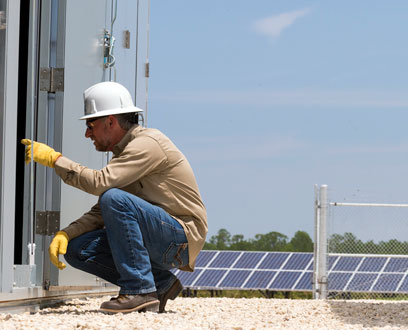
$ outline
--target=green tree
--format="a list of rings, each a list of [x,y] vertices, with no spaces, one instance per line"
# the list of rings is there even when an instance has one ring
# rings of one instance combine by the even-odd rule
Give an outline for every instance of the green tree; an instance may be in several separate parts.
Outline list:
[[[253,245],[252,242],[245,240],[243,235],[239,234],[232,236],[231,240],[230,249],[230,250],[245,251],[249,251],[253,249]]]
[[[287,245],[287,236],[278,232],[270,232],[266,234],[259,234],[255,235],[255,239],[253,242],[253,250],[258,251],[282,251],[284,250],[286,245]]]
[[[367,253],[365,250],[365,244],[352,233],[347,232],[343,235],[337,234],[332,235],[329,240],[329,251],[333,253]]]
[[[203,249],[204,250],[217,250],[217,249],[216,245],[208,242],[205,242]]]
[[[289,244],[289,245],[292,249],[289,251],[302,252],[313,252],[313,242],[308,233],[304,231],[297,231],[294,236],[291,240]]]
[[[227,250],[229,247],[231,243],[231,234],[225,229],[220,229],[217,234],[218,235],[213,235],[210,239],[210,244],[213,244],[216,248],[218,250]]]

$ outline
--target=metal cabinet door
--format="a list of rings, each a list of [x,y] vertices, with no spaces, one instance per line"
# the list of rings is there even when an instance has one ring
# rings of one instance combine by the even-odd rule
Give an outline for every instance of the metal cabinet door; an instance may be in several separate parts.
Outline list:
[[[124,84],[132,94],[137,105],[143,109],[146,104],[147,86],[145,74],[145,64],[147,60],[147,41],[149,0],[86,0],[31,0],[31,5],[29,55],[26,135],[50,145],[67,157],[90,168],[99,169],[106,165],[110,155],[95,151],[91,141],[84,138],[85,122],[78,119],[83,115],[83,91],[90,86],[101,81],[114,80]],[[97,197],[85,193],[62,183],[52,170],[38,165],[34,174],[32,166],[25,168],[25,178],[35,177],[35,181],[30,179],[25,180],[24,197],[24,210],[34,209],[24,214],[24,228],[30,229],[23,233],[23,261],[30,259],[26,247],[26,242],[36,241],[35,262],[36,269],[35,284],[44,286],[53,285],[74,286],[99,285],[100,281],[93,276],[78,271],[68,266],[64,271],[60,272],[50,264],[47,251],[52,236],[36,232],[34,240],[31,236],[34,230],[32,216],[36,211],[60,211],[60,228],[63,228],[89,210],[97,201]],[[114,65],[106,66],[106,41],[109,34],[116,38],[115,47],[110,51],[117,58]],[[52,80],[41,74],[52,68],[64,71],[63,80],[57,83],[58,88],[50,87]]]
[[[65,35],[63,67],[65,71],[64,92],[60,99],[56,101],[62,103],[63,112],[60,125],[62,137],[62,151],[63,155],[81,164],[94,169],[100,169],[106,164],[109,155],[95,151],[91,140],[86,140],[84,136],[85,130],[85,122],[77,119],[83,115],[83,91],[88,87],[98,82],[109,80],[115,80],[126,86],[135,98],[145,102],[146,98],[146,90],[137,86],[139,81],[145,82],[145,70],[137,70],[137,57],[143,57],[146,62],[147,39],[140,36],[147,34],[147,27],[148,1],[120,0],[105,1],[97,0],[70,0],[65,2]],[[61,188],[61,228],[66,226],[87,211],[97,202],[97,197],[85,193],[62,183]],[[100,282],[95,277],[76,270],[68,266],[64,271],[59,272],[59,285],[96,285]],[[104,67],[105,58],[104,39],[106,30],[116,38],[113,53],[115,60],[115,64],[109,68]],[[132,37],[129,49],[124,39],[127,34]]]
[[[104,31],[107,26],[107,17],[110,17],[110,1],[92,0],[83,1],[79,0],[60,1],[60,6],[59,27],[63,29],[65,33],[59,33],[59,39],[64,38],[64,52],[58,52],[57,67],[64,67],[64,91],[55,102],[62,108],[62,117],[56,120],[55,127],[59,127],[61,136],[61,151],[63,155],[85,166],[96,169],[103,167],[105,163],[106,155],[95,151],[91,142],[86,140],[84,136],[86,124],[78,119],[83,115],[83,91],[91,85],[106,80],[106,73],[103,66],[104,58],[103,45]],[[63,228],[89,210],[97,201],[96,197],[69,186],[61,183],[60,206],[61,215],[59,227]],[[59,285],[67,286],[78,285],[96,285],[95,277],[76,270],[69,266],[59,273]],[[61,17],[65,18],[65,27],[63,21]]]

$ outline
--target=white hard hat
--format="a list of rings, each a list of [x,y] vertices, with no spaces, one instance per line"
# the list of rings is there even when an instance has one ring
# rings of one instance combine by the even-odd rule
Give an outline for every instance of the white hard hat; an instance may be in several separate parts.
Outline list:
[[[80,118],[82,120],[104,116],[128,113],[137,112],[142,112],[143,110],[134,106],[131,95],[127,89],[119,83],[113,82],[101,82],[90,87],[84,91],[84,116]]]

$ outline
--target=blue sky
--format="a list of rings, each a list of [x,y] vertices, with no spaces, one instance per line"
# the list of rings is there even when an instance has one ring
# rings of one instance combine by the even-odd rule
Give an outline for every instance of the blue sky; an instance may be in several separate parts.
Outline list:
[[[344,201],[408,203],[407,151],[408,101],[408,41],[407,1],[348,1],[213,0],[201,1],[151,1],[150,37],[149,126],[159,128],[170,137],[188,158],[195,172],[208,213],[209,237],[222,228],[249,238],[258,233],[278,231],[291,237],[298,229],[313,233],[313,210],[314,184],[329,184],[331,201]],[[362,224],[351,228],[363,239],[380,239],[385,227],[379,226],[376,238],[366,234]],[[408,234],[408,225],[398,220],[399,233]]]

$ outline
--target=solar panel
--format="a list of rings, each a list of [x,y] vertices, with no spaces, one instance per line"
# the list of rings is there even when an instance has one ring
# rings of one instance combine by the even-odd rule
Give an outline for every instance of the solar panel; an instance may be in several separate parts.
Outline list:
[[[333,266],[336,264],[339,259],[339,257],[337,256],[329,256],[329,266],[328,266],[329,268],[327,269],[332,270]],[[313,269],[312,267],[311,269]]]
[[[248,270],[231,270],[223,279],[220,284],[220,287],[227,288],[240,289],[243,283],[250,273],[250,271]]]
[[[196,262],[196,270],[192,273],[177,270],[173,271],[179,278],[185,288],[196,289],[228,289],[290,291],[312,291],[313,269],[313,253],[285,252],[221,251],[201,251]],[[391,256],[333,254],[328,257],[328,290],[332,292],[365,292],[408,293],[408,256]]]
[[[236,263],[235,262],[234,268],[238,268],[253,269],[258,263],[265,254],[266,253],[246,253],[241,256]]]
[[[210,264],[209,266],[213,268],[229,268],[235,262],[237,258],[241,253],[242,252],[233,252],[221,251]]]
[[[361,265],[359,269],[359,271],[365,272],[363,271],[372,272],[377,272],[381,271],[387,260],[387,258],[383,257],[380,257],[376,258],[366,258]]]
[[[336,263],[334,266],[333,270],[336,271],[351,271],[355,270],[358,266],[362,259],[358,257],[341,257]]]
[[[347,290],[345,291],[361,292],[361,291],[365,292],[369,291],[376,278],[379,274],[367,273],[356,273],[352,278],[350,282],[345,289]]]
[[[301,269],[303,270],[310,262],[313,258],[313,254],[292,254],[291,256],[285,264],[284,269],[289,270],[297,270]]]
[[[408,292],[408,277],[406,276],[405,276],[399,285],[399,287],[396,291],[400,293],[403,292]]]
[[[281,265],[286,261],[290,253],[268,253],[270,254],[266,254],[266,256],[260,265],[259,264],[259,269],[280,269]]]
[[[299,272],[279,272],[277,276],[273,281],[268,287],[268,289],[281,290],[288,290],[292,289],[295,283],[301,275],[303,273]]]
[[[205,267],[214,257],[218,252],[216,251],[201,251],[196,261],[196,267]]]
[[[391,290],[392,291],[396,291],[399,283],[400,283],[404,275],[400,274],[381,274],[377,281],[373,287],[372,291],[379,292],[387,291]]]
[[[198,277],[196,281],[192,283],[195,287],[196,286],[204,288],[207,287],[212,288],[216,287],[216,286],[218,282],[221,278],[227,271],[225,270],[221,270],[209,269],[201,273],[202,276]]]
[[[329,291],[342,291],[345,287],[349,281],[352,275],[352,273],[351,273],[332,272],[328,274],[328,287]]]
[[[387,272],[406,272],[408,268],[408,258],[402,258],[398,257],[400,258],[396,258],[390,259],[390,260],[386,267],[384,271]]]
[[[275,271],[255,271],[252,275],[243,286],[244,289],[264,289],[268,287],[268,285],[275,276],[277,272]]]
[[[303,291],[312,291],[313,272],[305,272],[301,277],[295,288],[296,290]]]
[[[177,273],[177,276],[182,283],[184,287],[191,287],[193,283],[196,279],[202,273],[202,269],[197,269],[193,272],[181,272],[177,270],[175,273]]]

